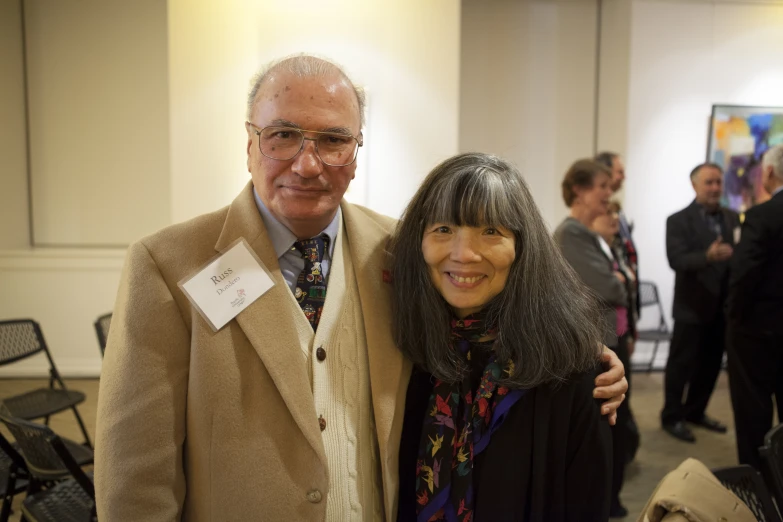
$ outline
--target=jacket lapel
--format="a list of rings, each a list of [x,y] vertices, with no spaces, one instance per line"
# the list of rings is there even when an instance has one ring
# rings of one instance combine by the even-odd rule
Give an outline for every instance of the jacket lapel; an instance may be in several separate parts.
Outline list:
[[[318,425],[314,402],[308,375],[297,334],[296,309],[288,287],[281,273],[276,255],[254,200],[252,183],[248,183],[245,189],[231,205],[215,249],[221,252],[240,237],[245,239],[253,251],[272,275],[275,286],[241,312],[235,320],[258,354],[277,388],[293,418],[323,463],[327,464],[323,442]]]
[[[395,520],[398,492],[398,457],[406,390],[411,370],[411,364],[394,345],[391,328],[391,293],[389,284],[384,282],[383,273],[386,263],[385,245],[391,231],[380,223],[372,219],[359,208],[343,202],[342,210],[356,276],[367,341],[372,400],[377,435],[382,466],[384,498],[387,520]]]

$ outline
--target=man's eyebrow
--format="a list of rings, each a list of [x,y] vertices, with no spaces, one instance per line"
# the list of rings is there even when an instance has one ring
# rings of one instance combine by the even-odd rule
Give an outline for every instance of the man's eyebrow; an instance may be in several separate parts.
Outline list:
[[[297,124],[293,122],[283,119],[276,119],[271,121],[269,125],[272,126],[277,126],[288,127],[292,128],[301,129],[301,127]]]
[[[321,131],[321,132],[325,132],[341,134],[352,136],[351,130],[345,127],[329,127],[331,128],[326,128]]]
[[[271,121],[269,125],[272,126],[288,127],[300,130],[304,130],[301,126],[296,123],[283,119],[276,119]],[[332,127],[321,129],[320,132],[324,132],[341,134],[349,136],[353,135],[350,129],[346,127],[336,126],[338,127]],[[309,130],[317,130],[315,129],[306,129]]]

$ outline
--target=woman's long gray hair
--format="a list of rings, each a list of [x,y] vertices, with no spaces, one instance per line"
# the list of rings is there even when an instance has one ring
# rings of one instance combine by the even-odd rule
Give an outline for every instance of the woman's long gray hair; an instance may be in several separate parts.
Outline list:
[[[460,380],[467,369],[464,360],[452,349],[450,324],[453,311],[434,286],[422,253],[422,240],[425,227],[437,223],[465,226],[502,226],[514,232],[516,254],[505,288],[485,308],[489,320],[499,328],[494,348],[500,360],[513,360],[514,370],[504,383],[514,387],[529,388],[548,382],[564,380],[572,374],[595,369],[599,359],[601,342],[599,306],[559,252],[519,171],[503,159],[482,153],[467,153],[452,157],[434,168],[406,208],[389,246],[391,256],[393,283],[393,326],[396,344],[413,362],[438,378],[450,382]]]

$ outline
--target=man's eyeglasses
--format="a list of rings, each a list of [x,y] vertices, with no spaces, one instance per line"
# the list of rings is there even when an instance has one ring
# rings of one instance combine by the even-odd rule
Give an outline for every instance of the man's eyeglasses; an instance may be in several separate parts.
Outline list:
[[[280,126],[269,126],[260,128],[247,121],[248,126],[253,128],[258,137],[259,149],[262,154],[271,159],[284,161],[292,159],[303,149],[305,140],[314,141],[316,152],[323,163],[330,166],[347,166],[354,162],[363,143],[361,135],[357,138],[349,134],[304,130],[296,128]],[[315,136],[307,138],[304,133]]]

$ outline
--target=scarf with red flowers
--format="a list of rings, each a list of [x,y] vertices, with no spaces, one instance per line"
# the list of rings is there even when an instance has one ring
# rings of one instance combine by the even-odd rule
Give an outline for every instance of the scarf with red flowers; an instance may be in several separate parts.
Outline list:
[[[462,354],[470,367],[480,364],[479,360],[487,360],[476,389],[471,371],[467,371],[461,381],[450,383],[439,380],[435,381],[423,424],[416,470],[417,521],[474,522],[473,473],[474,458],[486,448],[494,431],[502,424],[509,409],[521,398],[525,391],[497,385],[502,377],[513,373],[513,362],[499,363],[492,349],[493,340],[495,331],[485,323],[485,317],[479,313],[460,320],[451,320],[453,347]]]

